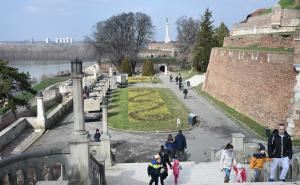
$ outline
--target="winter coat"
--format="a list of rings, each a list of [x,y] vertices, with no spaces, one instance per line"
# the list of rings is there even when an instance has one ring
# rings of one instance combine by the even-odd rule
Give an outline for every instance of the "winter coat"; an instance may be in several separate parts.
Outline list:
[[[147,170],[149,176],[151,175],[153,177],[158,177],[160,175],[160,171],[162,167],[163,166],[159,163],[153,163],[153,162],[149,164]]]
[[[161,163],[163,167],[167,170],[167,163],[171,169],[172,165],[171,163],[170,163],[168,155],[164,152],[159,152],[159,155],[161,159]]]
[[[179,164],[179,160],[177,159],[174,160],[173,169],[172,167],[173,171],[173,174],[176,176],[178,176],[180,172],[181,166]]]
[[[289,157],[289,159],[292,159],[293,152],[292,149],[292,143],[291,138],[287,132],[285,130],[283,138],[280,136],[277,129],[275,129],[269,138],[268,143],[268,154],[270,158],[280,158]]]
[[[231,167],[236,164],[236,161],[235,156],[233,152],[231,153],[230,153],[226,150],[224,149],[221,154],[220,164],[220,168],[222,169],[226,168],[229,169],[233,168]]]
[[[186,143],[186,139],[184,135],[179,133],[179,134],[176,135],[175,140],[175,146],[177,150],[182,151],[187,148]]]
[[[250,160],[250,168],[253,169],[263,169],[264,163],[264,162],[272,160],[269,158],[267,158],[265,154],[255,153],[251,159]]]
[[[236,181],[240,183],[246,182],[247,178],[246,176],[246,172],[245,168],[238,169],[234,166],[233,168],[236,174]]]
[[[186,90],[185,88],[183,91],[184,94],[187,94],[188,92],[187,88]]]
[[[173,151],[175,147],[175,145],[174,141],[166,141],[165,145],[166,149],[166,150],[171,151]]]

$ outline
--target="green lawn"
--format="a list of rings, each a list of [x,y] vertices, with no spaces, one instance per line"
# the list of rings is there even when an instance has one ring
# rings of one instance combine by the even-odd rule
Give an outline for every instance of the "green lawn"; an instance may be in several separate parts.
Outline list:
[[[171,91],[167,89],[153,88],[124,88],[126,89],[121,89],[113,95],[112,102],[109,112],[109,126],[119,129],[139,131],[174,131],[180,129],[176,127],[176,122],[177,118],[181,118],[182,128],[189,128],[190,126],[187,122],[189,112],[185,106],[178,100],[175,94]]]
[[[297,3],[296,5],[295,0],[280,0],[279,3],[283,9],[300,9],[299,3],[298,5]]]
[[[62,82],[67,80],[71,78],[69,77],[52,77],[54,78],[49,78],[41,82],[33,87],[34,90],[39,91],[44,90],[46,88],[59,82]],[[30,93],[23,93],[25,94],[21,94],[17,96],[18,98],[27,100],[27,101],[34,97],[34,95]]]

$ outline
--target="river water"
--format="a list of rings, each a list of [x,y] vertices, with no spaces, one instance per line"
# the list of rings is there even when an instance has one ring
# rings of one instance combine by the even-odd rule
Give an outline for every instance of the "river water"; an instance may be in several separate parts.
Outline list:
[[[65,73],[69,73],[71,69],[71,65],[70,60],[64,60],[56,61],[58,60],[42,61],[35,61],[23,60],[20,60],[16,61],[9,61],[9,66],[20,69],[18,70],[24,72],[29,72],[30,76],[33,81],[39,82],[45,77],[47,77],[61,74],[63,71],[64,75]],[[83,61],[83,67],[87,67],[92,65],[96,63],[95,61]]]

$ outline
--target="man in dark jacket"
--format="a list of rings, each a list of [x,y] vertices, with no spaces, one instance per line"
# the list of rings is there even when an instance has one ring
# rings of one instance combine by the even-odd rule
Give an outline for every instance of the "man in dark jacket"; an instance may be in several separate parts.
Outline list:
[[[161,185],[164,185],[164,178],[165,180],[168,175],[168,172],[167,163],[171,169],[172,168],[172,164],[170,162],[169,157],[165,150],[163,145],[162,144],[159,154],[161,161],[162,167],[160,175],[160,179]]]
[[[175,146],[177,153],[177,158],[178,156],[179,160],[182,160],[182,158],[184,154],[184,150],[187,148],[186,143],[186,139],[184,135],[182,134],[182,130],[179,130],[179,133],[176,135],[175,140]]]
[[[281,163],[282,165],[282,170],[279,178],[280,178],[281,181],[285,181],[287,173],[289,169],[289,162],[292,158],[293,153],[292,148],[292,143],[291,138],[287,132],[286,131],[285,124],[279,124],[277,129],[275,129],[269,138],[268,143],[268,152],[269,158],[272,158],[272,160],[270,172],[270,181],[274,181],[275,175],[276,170],[278,165]]]

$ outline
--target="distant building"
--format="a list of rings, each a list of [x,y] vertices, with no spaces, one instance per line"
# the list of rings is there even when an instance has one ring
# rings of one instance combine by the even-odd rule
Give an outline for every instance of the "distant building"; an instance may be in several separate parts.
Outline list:
[[[46,38],[45,41],[46,44],[50,43],[50,39],[48,38]]]
[[[148,46],[148,50],[144,50],[139,53],[139,56],[142,57],[173,57],[176,55],[176,51],[178,50],[176,46],[176,42],[172,41],[171,40],[169,30],[169,26],[168,19],[166,19],[165,30],[165,37],[164,42],[160,42],[152,41]]]

